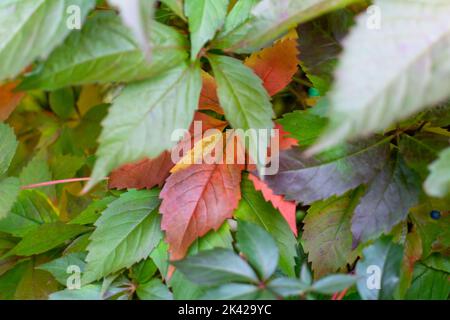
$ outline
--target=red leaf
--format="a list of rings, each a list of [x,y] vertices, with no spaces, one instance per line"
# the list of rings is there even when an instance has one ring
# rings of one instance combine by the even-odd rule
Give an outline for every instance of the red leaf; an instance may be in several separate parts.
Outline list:
[[[249,174],[249,178],[253,183],[256,190],[261,191],[266,201],[270,201],[276,209],[278,209],[288,223],[291,229],[296,236],[298,234],[296,222],[296,206],[295,202],[291,201],[286,201],[283,196],[275,195],[273,191],[269,188],[267,184],[260,180],[259,178],[252,174]]]
[[[272,96],[284,89],[292,80],[292,77],[298,72],[299,58],[298,60],[299,53],[297,46],[297,41],[298,37],[296,31],[294,30],[271,47],[262,50],[262,51],[253,54],[244,62],[248,67],[252,68],[255,72],[263,81],[264,86],[270,95]]]
[[[171,152],[165,151],[158,157],[154,159],[144,159],[135,163],[127,164],[112,172],[109,181],[109,189],[130,189],[132,188],[137,189],[150,189],[156,186],[161,186],[170,174],[170,171],[174,165],[171,159]]]
[[[241,197],[240,186],[242,166],[222,164],[203,164],[201,165],[193,165],[184,170],[178,171],[169,177],[160,195],[163,201],[160,210],[162,216],[162,229],[166,231],[166,240],[169,245],[172,260],[182,259],[187,252],[190,245],[199,237],[203,236],[211,230],[217,230],[227,218],[231,218]]]
[[[19,82],[11,82],[0,86],[0,121],[6,120],[18,105],[22,99],[26,94],[22,92],[13,92]]]

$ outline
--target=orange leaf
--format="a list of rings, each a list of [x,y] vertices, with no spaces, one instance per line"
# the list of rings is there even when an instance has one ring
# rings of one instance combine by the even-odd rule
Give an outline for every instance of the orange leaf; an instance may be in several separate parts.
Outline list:
[[[18,105],[22,99],[26,94],[22,92],[13,92],[19,82],[10,82],[0,86],[0,121],[6,120]]]
[[[170,174],[170,171],[174,164],[171,159],[171,152],[165,151],[158,157],[154,159],[145,159],[131,164],[127,164],[112,172],[109,181],[109,189],[129,189],[133,188],[138,189],[150,189],[156,186],[161,186]]]
[[[201,110],[212,110],[220,114],[224,114],[223,110],[220,106],[219,100],[217,94],[217,87],[215,79],[207,72],[203,71],[202,74],[202,78],[203,84],[201,93],[200,97],[199,108]]]
[[[249,173],[249,178],[253,183],[256,190],[261,191],[266,201],[270,201],[275,208],[278,209],[288,223],[291,229],[296,236],[298,234],[296,222],[296,206],[295,202],[291,201],[286,201],[283,196],[275,195],[273,191],[269,188],[267,184],[254,175]]]
[[[184,170],[178,171],[169,177],[160,195],[162,202],[160,209],[162,216],[162,228],[166,233],[166,240],[169,245],[169,250],[172,260],[182,259],[187,252],[189,247],[198,237],[202,237],[212,229],[217,230],[227,218],[231,218],[241,197],[240,185],[243,166],[222,164],[204,164],[200,165],[193,165]]]
[[[298,60],[299,53],[297,46],[297,42],[298,36],[295,30],[292,30],[287,36],[276,42],[273,46],[252,54],[245,62],[248,67],[252,68],[255,72],[263,81],[264,86],[270,95],[272,96],[284,89],[292,80],[292,77],[298,72],[299,58]]]
[[[290,137],[290,133],[285,131],[281,125],[279,124],[275,124],[275,129],[278,129],[279,131],[278,137],[279,141],[279,147],[280,151],[286,150],[292,148],[290,147],[298,146],[298,141],[294,138]]]

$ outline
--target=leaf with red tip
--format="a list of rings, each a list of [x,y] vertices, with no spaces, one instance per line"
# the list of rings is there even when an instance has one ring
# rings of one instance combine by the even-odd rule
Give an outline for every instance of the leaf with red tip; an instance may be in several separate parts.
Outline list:
[[[172,260],[177,260],[184,257],[190,245],[199,237],[203,236],[211,230],[217,230],[225,220],[232,217],[234,211],[237,207],[241,196],[240,187],[242,166],[222,164],[204,164],[202,165],[193,165],[186,169],[176,172],[169,177],[160,195],[163,200],[160,211],[163,216],[161,228],[166,232],[166,240],[169,245]]]
[[[292,81],[292,77],[298,72],[298,66],[300,62],[298,58],[299,54],[299,50],[297,48],[297,42],[298,36],[295,30],[293,30],[284,38],[277,42],[271,47],[262,50],[251,55],[245,62],[246,65],[254,70],[257,75],[263,80],[263,84],[270,96],[273,96],[282,90]]]
[[[254,175],[249,173],[249,180],[251,180],[256,190],[261,191],[266,201],[270,201],[275,208],[278,209],[288,223],[291,229],[296,236],[298,234],[296,222],[296,205],[294,201],[286,201],[283,196],[279,195],[275,195],[273,191],[269,188],[267,184]]]

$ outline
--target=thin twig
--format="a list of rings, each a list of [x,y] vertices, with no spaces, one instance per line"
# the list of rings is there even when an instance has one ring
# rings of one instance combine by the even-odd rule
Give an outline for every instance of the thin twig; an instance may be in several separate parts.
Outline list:
[[[78,182],[86,182],[91,180],[91,178],[87,177],[83,177],[85,178],[75,178],[71,179],[57,180],[32,184],[24,186],[21,187],[22,190],[27,190],[32,189],[45,187],[55,185],[71,183]],[[103,179],[101,180],[108,180],[109,178],[107,177]]]

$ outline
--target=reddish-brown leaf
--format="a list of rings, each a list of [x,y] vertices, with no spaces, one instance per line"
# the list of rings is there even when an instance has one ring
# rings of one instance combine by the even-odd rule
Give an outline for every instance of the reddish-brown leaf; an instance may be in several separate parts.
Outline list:
[[[203,236],[211,230],[217,230],[227,218],[231,218],[241,197],[240,185],[243,166],[222,164],[203,164],[201,165],[193,165],[184,170],[178,171],[169,177],[160,195],[162,202],[160,209],[162,216],[162,229],[166,231],[166,240],[169,245],[172,260],[182,259],[187,252],[190,245],[199,237]]]
[[[0,121],[6,120],[18,105],[24,96],[26,94],[22,92],[14,92],[14,90],[18,84],[18,82],[10,82],[0,86]]]
[[[199,110],[212,110],[220,114],[224,114],[223,110],[220,106],[219,100],[217,94],[217,87],[215,79],[207,72],[202,72],[202,78],[203,84],[199,104]]]
[[[274,208],[278,209],[288,223],[291,229],[296,236],[298,234],[296,222],[296,206],[295,202],[291,201],[286,201],[283,196],[275,195],[273,191],[269,188],[267,184],[254,175],[250,173],[249,178],[253,183],[255,189],[261,192],[266,200],[267,201],[271,202]]]
[[[271,47],[262,50],[251,55],[245,62],[248,67],[252,68],[255,72],[263,81],[264,86],[270,95],[272,96],[284,89],[292,80],[292,78],[298,70],[299,61],[298,57],[299,53],[297,46],[298,35],[294,29],[285,37],[276,43]]]
[[[161,186],[170,174],[170,171],[174,165],[171,159],[171,152],[165,151],[158,157],[154,159],[145,159],[131,164],[127,164],[112,172],[109,181],[109,189],[130,189],[132,188],[137,189],[150,189],[156,186]]]
[[[158,186],[162,186],[164,182],[170,174],[170,170],[175,166],[171,158],[171,152],[165,151],[158,157],[154,159],[144,159],[137,162],[125,165],[113,171],[110,176],[109,185],[109,189],[149,189]],[[194,143],[199,140],[205,131],[215,128],[221,131],[226,127],[227,123],[209,116],[203,113],[197,112],[194,117],[194,121],[201,122],[201,131],[195,132],[193,123],[189,131],[190,135],[186,136],[177,146],[181,150],[189,150]]]

